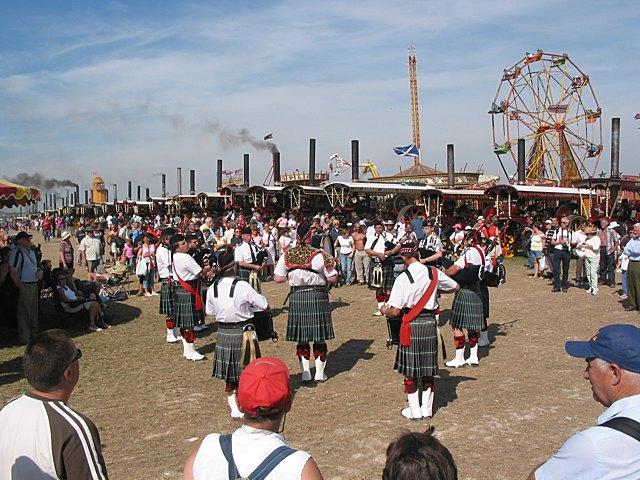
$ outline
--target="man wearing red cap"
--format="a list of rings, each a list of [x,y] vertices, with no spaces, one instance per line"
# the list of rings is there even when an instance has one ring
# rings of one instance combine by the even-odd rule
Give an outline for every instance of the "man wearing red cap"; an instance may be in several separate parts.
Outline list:
[[[211,434],[205,437],[201,444],[186,461],[183,479],[188,480],[222,480],[242,478],[260,478],[266,480],[322,480],[322,475],[314,459],[307,452],[291,449],[280,434],[284,429],[284,419],[292,404],[290,377],[287,366],[277,358],[263,357],[253,361],[245,368],[240,377],[237,395],[238,408],[244,413],[243,425],[232,434],[228,435]]]
[[[327,286],[336,282],[337,276],[334,259],[324,251],[304,244],[300,244],[284,251],[274,270],[274,279],[276,283],[283,283],[288,280],[291,290],[289,297],[289,307],[286,340],[297,342],[296,353],[300,362],[302,373],[301,381],[306,382],[311,380],[310,363],[311,342],[313,342],[313,349],[315,360],[315,380],[319,382],[326,380],[325,370],[327,351],[326,341],[334,338],[334,333],[329,302]],[[301,226],[299,234],[303,237]]]
[[[415,420],[425,417],[431,419],[435,385],[434,377],[438,372],[438,338],[436,316],[438,308],[437,291],[453,292],[458,290],[458,284],[436,268],[423,265],[418,258],[418,250],[415,244],[407,243],[400,248],[400,254],[407,267],[404,273],[396,279],[388,301],[381,309],[382,313],[390,318],[402,316],[399,342],[394,369],[404,375],[404,389],[408,399],[408,406],[402,409],[401,413],[404,417]],[[422,396],[418,390],[422,383]]]
[[[628,324],[612,324],[602,328],[589,341],[568,341],[565,345],[566,352],[573,357],[585,359],[586,367],[583,376],[591,385],[593,398],[607,408],[597,419],[597,425],[577,433],[567,440],[563,446],[551,458],[530,473],[528,480],[563,479],[597,480],[604,479],[640,479],[640,355],[640,327]]]

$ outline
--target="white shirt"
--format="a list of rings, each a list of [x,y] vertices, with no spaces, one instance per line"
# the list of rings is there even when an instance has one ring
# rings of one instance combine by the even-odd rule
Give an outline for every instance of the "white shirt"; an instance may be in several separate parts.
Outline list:
[[[277,433],[258,429],[244,425],[232,434],[232,452],[240,477],[248,477],[269,454],[277,448],[287,444],[283,437]],[[210,434],[205,437],[194,460],[193,469],[193,480],[228,480],[228,465],[220,447],[219,434]],[[303,469],[310,457],[309,453],[302,451],[297,451],[284,459],[265,479],[270,480],[300,480]]]
[[[575,243],[576,241],[575,233],[568,229],[564,229],[559,226],[554,233],[552,237],[552,241],[556,241],[562,236],[565,240],[565,247],[566,245],[570,251],[571,249],[571,243]],[[563,245],[559,244],[553,247],[557,250],[563,250]]]
[[[627,435],[607,427],[596,426],[577,433],[568,439],[562,447],[546,462],[536,470],[535,475],[536,480],[544,480],[548,479],[559,480],[569,479],[592,480],[612,480],[635,479],[640,478],[640,442]],[[626,417],[640,422],[640,395],[635,395],[615,401],[597,420],[598,426],[614,417]]]
[[[418,262],[413,262],[406,268],[413,277],[414,283],[410,282],[408,275],[404,274],[399,275],[395,281],[387,304],[392,307],[400,309],[407,307],[410,308],[416,305],[429,286],[431,282],[428,275],[428,267]],[[438,290],[448,291],[457,287],[457,283],[441,271],[438,271],[438,285],[429,299],[424,308],[430,310],[434,310],[438,307],[437,294]]]
[[[442,251],[443,247],[441,239],[434,233],[433,233],[427,237],[425,237],[420,241],[419,246],[426,249],[431,251],[436,252]]]
[[[281,235],[278,241],[281,249],[282,250],[283,250],[289,247],[292,242],[291,236]]]
[[[189,254],[176,252],[173,256],[172,275],[174,280],[178,281],[178,277],[184,281],[190,281],[196,279],[202,270],[202,269]]]
[[[366,235],[367,239],[374,237],[376,235],[375,231],[375,227],[372,225],[373,226],[368,226],[366,229]]]
[[[344,238],[342,235],[337,238],[337,242],[339,243],[339,253],[345,255],[351,254],[353,250],[353,245],[354,243],[353,238],[349,237]]]
[[[169,250],[165,246],[161,244],[156,251],[156,265],[158,270],[158,274],[161,279],[168,278],[171,274],[170,270],[171,262],[171,254]]]
[[[97,237],[93,237],[86,235],[81,241],[79,245],[79,251],[84,251],[86,260],[91,261],[96,261],[100,259],[101,242]]]
[[[451,242],[455,245],[460,244],[462,241],[464,237],[464,233],[465,232],[461,231],[456,232],[454,231],[450,236],[449,238]]]
[[[255,291],[247,281],[240,281],[236,282],[233,298],[230,298],[230,292],[234,277],[223,277],[218,283],[218,298],[214,297],[214,286],[212,285],[207,289],[206,304],[206,314],[215,316],[217,322],[226,323],[235,323],[244,321],[253,317],[254,312],[264,311],[268,305],[266,298]]]
[[[234,260],[237,262],[253,263],[257,257],[257,249],[255,245],[244,242],[237,246],[234,252]]]
[[[476,265],[483,266],[483,260],[481,255],[479,251],[482,248],[478,247],[466,247],[460,257],[456,260],[454,264],[460,268],[464,269],[466,264],[472,265]],[[486,255],[484,265],[486,266]],[[466,263],[464,262],[466,258]]]
[[[337,272],[334,268],[326,269],[324,263],[324,258],[322,254],[316,254],[311,261],[311,271],[299,269],[288,271],[285,265],[285,254],[280,257],[274,269],[274,274],[283,277],[288,277],[289,286],[322,286],[327,284],[326,278],[337,275]]]
[[[392,241],[392,236],[386,232],[382,232],[379,236],[375,235],[371,237],[367,237],[367,240],[365,246],[365,250],[371,250],[377,253],[383,253],[386,251],[385,242],[388,241]]]

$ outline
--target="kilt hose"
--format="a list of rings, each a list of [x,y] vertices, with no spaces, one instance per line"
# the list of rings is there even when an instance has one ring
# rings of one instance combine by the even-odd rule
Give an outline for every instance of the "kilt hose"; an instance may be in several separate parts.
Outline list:
[[[393,286],[396,276],[394,273],[394,265],[393,261],[388,259],[381,263],[382,271],[382,285],[379,287],[374,287],[370,284],[373,278],[373,270],[377,262],[373,259],[372,259],[369,266],[369,275],[368,286],[371,288],[379,288],[383,290],[392,290]]]
[[[490,317],[490,303],[489,288],[485,285],[481,283],[480,286],[480,290],[481,298],[483,306],[483,314],[485,321]]]
[[[238,382],[242,371],[241,360],[241,355],[243,335],[243,329],[246,324],[251,322],[224,323],[218,322],[218,333],[214,351],[215,359],[213,363],[213,370],[212,377],[225,380],[229,382]]]
[[[169,317],[173,317],[173,297],[171,293],[171,289],[173,289],[169,287],[169,277],[162,279],[160,294],[160,298],[159,313],[165,315]]]
[[[437,329],[435,315],[431,313],[422,313],[411,322],[411,344],[408,348],[398,345],[394,367],[398,372],[406,377],[413,378],[418,378],[428,376],[434,376],[438,374]]]
[[[301,343],[313,342],[323,343],[334,338],[334,333],[327,290],[325,286],[305,286],[303,287],[294,287],[289,298],[289,309],[287,327],[286,340]]]
[[[179,283],[175,282],[173,284],[173,312],[174,326],[178,328],[187,329],[193,329],[197,324],[201,317],[201,313],[196,311],[195,302],[195,297],[185,290],[182,287]]]
[[[453,302],[450,323],[452,327],[460,330],[465,329],[472,331],[479,332],[484,325],[483,304],[481,296],[476,291],[465,288],[461,288],[455,295]]]

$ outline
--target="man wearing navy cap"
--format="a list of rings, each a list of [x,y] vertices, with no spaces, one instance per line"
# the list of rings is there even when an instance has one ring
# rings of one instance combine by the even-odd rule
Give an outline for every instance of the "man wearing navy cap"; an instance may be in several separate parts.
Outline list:
[[[594,400],[609,408],[598,418],[597,426],[574,434],[549,460],[530,473],[529,480],[560,479],[636,479],[640,477],[640,328],[626,324],[616,324],[603,327],[589,341],[568,341],[565,346],[567,353],[574,357],[586,359],[587,366],[582,376],[590,382]]]

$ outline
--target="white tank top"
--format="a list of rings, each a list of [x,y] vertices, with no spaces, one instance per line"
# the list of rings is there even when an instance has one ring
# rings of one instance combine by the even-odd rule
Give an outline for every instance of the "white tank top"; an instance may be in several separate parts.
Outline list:
[[[272,451],[281,446],[287,445],[282,436],[274,432],[257,429],[244,425],[232,434],[232,452],[240,477],[248,477]],[[220,446],[219,434],[209,434],[203,441],[194,460],[193,469],[193,480],[228,480],[228,465]],[[309,453],[302,451],[297,451],[287,457],[267,476],[267,480],[300,480],[304,466],[310,457]]]

